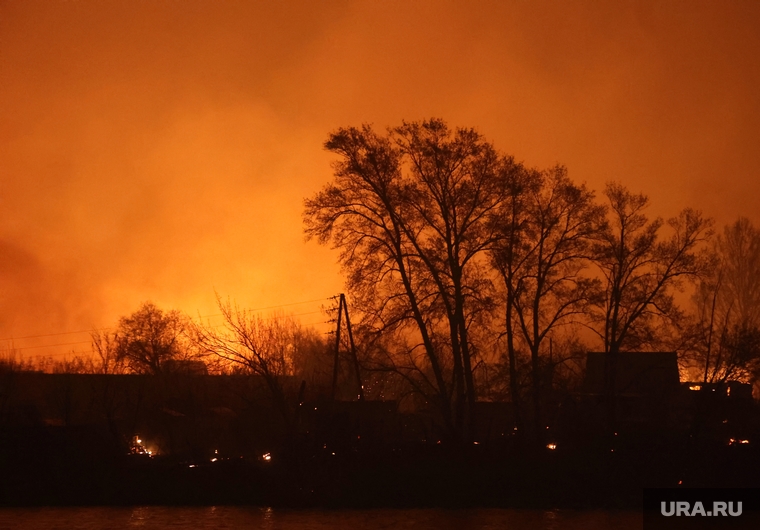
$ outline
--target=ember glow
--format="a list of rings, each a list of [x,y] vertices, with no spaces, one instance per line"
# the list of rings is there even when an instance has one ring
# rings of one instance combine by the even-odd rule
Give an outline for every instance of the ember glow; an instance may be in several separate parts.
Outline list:
[[[760,5],[755,2],[702,2],[685,4],[650,1],[628,4],[589,2],[249,2],[3,2],[0,6],[0,103],[0,156],[3,161],[0,219],[1,338],[107,327],[146,300],[193,314],[216,313],[214,291],[235,297],[245,307],[262,307],[326,297],[342,290],[335,252],[302,240],[301,201],[330,178],[329,156],[321,149],[327,133],[341,126],[374,123],[379,127],[437,115],[456,125],[474,126],[503,149],[532,166],[567,165],[573,178],[598,190],[613,177],[651,195],[657,214],[693,205],[724,224],[743,214],[758,224],[760,150],[756,150],[756,132],[760,127],[760,42],[756,39]],[[77,343],[56,350],[89,349],[87,335],[47,344]],[[36,343],[15,341],[23,355],[49,354]]]

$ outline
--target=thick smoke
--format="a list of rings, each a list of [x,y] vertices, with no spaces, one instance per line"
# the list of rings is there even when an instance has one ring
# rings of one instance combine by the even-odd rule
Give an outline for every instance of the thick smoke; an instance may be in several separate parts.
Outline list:
[[[329,158],[320,147],[331,129],[370,121],[379,127],[439,115],[454,125],[476,126],[501,149],[532,166],[567,165],[572,177],[599,190],[607,179],[617,179],[650,194],[657,213],[668,215],[689,204],[726,223],[742,213],[757,222],[759,152],[755,146],[760,117],[759,4],[752,2],[715,3],[471,2],[121,2],[117,1],[0,2],[0,227],[1,337],[12,337],[109,326],[144,300],[196,314],[214,313],[214,290],[252,308],[329,297],[342,289],[334,252],[303,242],[300,214],[303,200],[330,178]],[[54,341],[87,341],[84,334]]]

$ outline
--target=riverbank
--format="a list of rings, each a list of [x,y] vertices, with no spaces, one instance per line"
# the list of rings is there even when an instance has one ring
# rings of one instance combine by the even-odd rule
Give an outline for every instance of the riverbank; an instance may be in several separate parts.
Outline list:
[[[619,443],[613,448],[598,447],[520,450],[502,445],[478,445],[454,447],[423,444],[358,450],[327,447],[274,451],[265,458],[255,459],[224,455],[201,461],[179,461],[169,457],[125,454],[107,450],[96,440],[80,443],[72,435],[63,436],[60,430],[42,429],[34,435],[21,437],[7,431],[0,433],[1,460],[0,497],[1,506],[90,505],[246,505],[297,508],[468,507],[607,509],[640,509],[644,487],[759,487],[760,456],[753,444],[729,445],[711,443],[676,445]]]

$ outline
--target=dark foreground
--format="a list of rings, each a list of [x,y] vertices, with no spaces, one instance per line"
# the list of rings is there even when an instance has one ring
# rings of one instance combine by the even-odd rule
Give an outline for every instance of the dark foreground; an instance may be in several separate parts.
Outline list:
[[[59,429],[38,428],[34,432],[0,431],[0,506],[111,505],[250,505],[299,508],[456,507],[482,507],[592,509],[640,509],[643,487],[759,487],[760,457],[754,444],[734,445],[680,441],[621,441],[577,447],[535,448],[531,449],[505,445],[473,445],[467,446],[423,445],[340,450],[327,447],[283,450],[271,453],[271,460],[243,458],[220,455],[215,461],[179,461],[166,457],[131,456],[100,450],[98,440],[84,440]]]

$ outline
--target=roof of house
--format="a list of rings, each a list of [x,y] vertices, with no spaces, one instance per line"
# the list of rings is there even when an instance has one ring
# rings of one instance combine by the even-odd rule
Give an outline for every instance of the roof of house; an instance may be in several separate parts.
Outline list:
[[[680,380],[676,352],[618,352],[615,373],[615,388],[617,394],[636,394],[641,395],[661,393],[675,390],[679,388]],[[589,352],[587,355],[586,372],[584,383],[584,390],[588,393],[605,393],[605,367],[611,360],[611,355],[603,352]]]

